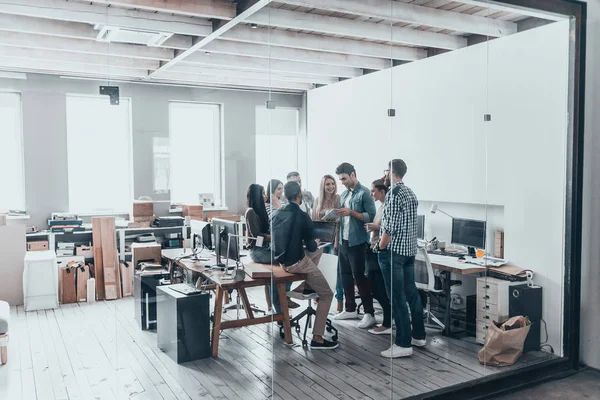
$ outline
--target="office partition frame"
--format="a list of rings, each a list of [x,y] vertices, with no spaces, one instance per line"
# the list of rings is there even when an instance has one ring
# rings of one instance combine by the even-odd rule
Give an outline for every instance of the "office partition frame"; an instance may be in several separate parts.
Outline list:
[[[581,269],[582,204],[585,89],[586,37],[587,4],[579,1],[571,0],[501,0],[497,3],[540,10],[570,16],[575,37],[570,53],[570,79],[569,108],[570,122],[567,147],[567,171],[565,233],[565,247],[563,338],[562,344],[564,357],[518,369],[488,376],[414,397],[426,399],[484,399],[496,395],[503,394],[547,381],[558,379],[576,373],[580,367],[580,315]]]

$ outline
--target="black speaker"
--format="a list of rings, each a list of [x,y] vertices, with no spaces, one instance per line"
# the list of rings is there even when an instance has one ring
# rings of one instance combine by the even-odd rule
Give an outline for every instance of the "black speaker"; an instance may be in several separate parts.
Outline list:
[[[531,287],[525,284],[511,286],[508,288],[509,292],[509,317],[522,315],[529,318],[532,324],[528,335],[524,344],[524,351],[540,350],[540,342],[542,311],[542,288],[538,286]]]

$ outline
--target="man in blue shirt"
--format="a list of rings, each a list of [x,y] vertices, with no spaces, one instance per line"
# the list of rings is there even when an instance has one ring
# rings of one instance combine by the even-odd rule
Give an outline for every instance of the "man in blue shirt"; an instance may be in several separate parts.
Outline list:
[[[348,163],[343,163],[337,167],[336,172],[341,182],[347,189],[341,196],[341,202],[342,208],[337,212],[340,217],[339,258],[338,266],[342,279],[345,297],[345,310],[335,316],[334,319],[338,320],[358,318],[354,287],[356,283],[362,302],[365,314],[358,327],[365,329],[370,328],[375,323],[372,291],[368,280],[365,275],[366,255],[366,250],[370,241],[369,236],[364,225],[373,221],[376,211],[374,202],[370,194],[370,190],[359,183],[354,166]]]

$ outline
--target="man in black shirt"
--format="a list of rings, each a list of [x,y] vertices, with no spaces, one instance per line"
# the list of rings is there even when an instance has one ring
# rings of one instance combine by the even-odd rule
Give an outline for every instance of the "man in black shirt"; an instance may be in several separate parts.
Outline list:
[[[289,202],[274,215],[272,223],[272,245],[275,259],[286,272],[307,274],[306,284],[316,292],[319,297],[313,329],[313,337],[310,348],[322,350],[338,348],[338,343],[325,340],[323,336],[325,329],[327,317],[333,297],[333,293],[329,285],[313,260],[320,258],[320,254],[314,232],[312,221],[308,214],[302,211],[300,207],[302,200],[302,192],[299,184],[292,181],[285,184],[284,193]]]

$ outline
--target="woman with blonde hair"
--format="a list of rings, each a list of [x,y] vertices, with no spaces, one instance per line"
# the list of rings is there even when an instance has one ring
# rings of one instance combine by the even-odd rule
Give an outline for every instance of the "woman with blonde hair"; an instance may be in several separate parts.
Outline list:
[[[321,179],[319,195],[315,201],[315,206],[313,210],[312,217],[313,221],[321,221],[324,216],[331,210],[341,208],[340,197],[337,193],[337,184],[335,178],[331,175],[327,174]],[[337,310],[339,312],[343,311],[343,289],[342,280],[338,269],[338,275],[336,285],[336,291],[335,296],[338,303]],[[325,253],[336,254],[338,242],[338,235],[336,232],[335,239],[335,244],[333,249],[327,247],[323,249]],[[337,218],[330,220],[337,222]]]

